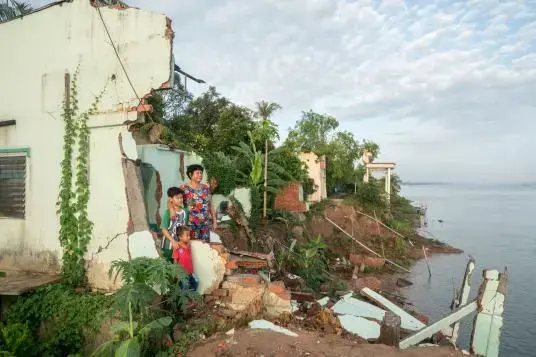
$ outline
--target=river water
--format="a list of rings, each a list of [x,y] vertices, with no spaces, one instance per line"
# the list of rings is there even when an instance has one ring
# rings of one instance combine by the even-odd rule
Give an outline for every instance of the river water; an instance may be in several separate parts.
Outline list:
[[[450,312],[449,307],[452,299],[453,285],[459,289],[469,254],[476,259],[476,268],[473,274],[471,298],[474,298],[482,281],[482,270],[487,267],[502,271],[507,266],[509,274],[508,294],[505,307],[504,322],[501,338],[500,357],[536,356],[536,186],[508,185],[495,186],[449,185],[405,185],[402,190],[406,198],[427,204],[428,234],[463,250],[463,255],[437,255],[430,258],[432,276],[430,280],[425,261],[419,261],[412,269],[410,278],[415,284],[405,289],[404,293],[415,305],[420,312],[430,317],[431,321],[436,321]],[[468,350],[473,315],[462,321],[459,343]]]

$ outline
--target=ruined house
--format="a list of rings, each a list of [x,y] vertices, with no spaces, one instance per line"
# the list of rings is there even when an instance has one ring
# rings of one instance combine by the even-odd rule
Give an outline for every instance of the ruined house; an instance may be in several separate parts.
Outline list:
[[[56,210],[60,180],[60,162],[63,156],[64,125],[61,117],[62,106],[70,80],[78,70],[77,88],[80,111],[86,110],[100,92],[104,92],[97,114],[90,118],[89,184],[91,193],[88,209],[90,220],[94,222],[93,235],[87,255],[89,284],[95,288],[111,289],[115,286],[107,277],[110,261],[128,258],[128,247],[132,255],[141,254],[152,256],[157,255],[148,225],[140,184],[140,167],[135,164],[140,157],[140,150],[128,127],[152,108],[143,100],[153,89],[169,88],[173,79],[172,31],[170,19],[163,15],[138,9],[119,6],[100,6],[89,0],[71,0],[52,3],[26,16],[0,24],[0,41],[10,54],[1,57],[0,76],[0,218],[0,269],[52,273],[57,273],[60,268],[62,253],[58,239],[59,221]]]
[[[301,152],[300,155],[300,160],[306,165],[308,172],[309,177],[313,180],[316,190],[313,194],[309,195],[307,199],[310,202],[319,202],[327,198],[326,170],[326,159],[325,155],[319,156],[312,152]]]

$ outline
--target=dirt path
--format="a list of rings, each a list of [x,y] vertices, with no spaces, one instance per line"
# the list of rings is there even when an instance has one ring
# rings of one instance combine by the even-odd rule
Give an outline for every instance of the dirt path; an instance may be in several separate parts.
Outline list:
[[[207,357],[211,356],[224,357],[296,357],[300,356],[351,357],[440,357],[463,356],[463,354],[448,347],[419,348],[403,351],[384,345],[362,344],[340,337],[333,335],[322,337],[316,333],[300,331],[298,337],[292,337],[271,331],[246,329],[235,332],[231,337],[221,333],[210,338],[190,351],[186,356],[193,357]]]

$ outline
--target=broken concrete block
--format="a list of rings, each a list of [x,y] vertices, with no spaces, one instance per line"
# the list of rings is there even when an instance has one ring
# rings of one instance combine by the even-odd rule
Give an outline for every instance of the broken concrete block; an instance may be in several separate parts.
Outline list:
[[[380,334],[380,324],[376,322],[369,320],[365,318],[351,315],[340,315],[338,317],[341,324],[344,329],[349,332],[357,335],[365,339],[375,339],[379,338]]]
[[[229,290],[229,295],[226,297],[227,301],[226,306],[230,309],[241,312],[246,311],[249,315],[254,316],[262,310],[262,298],[266,289],[260,282],[256,282],[249,277],[241,277],[238,279],[231,279],[231,281],[226,281],[222,283],[222,288]],[[227,278],[235,278],[231,276]]]
[[[361,289],[361,294],[362,294],[383,307],[399,316],[401,319],[401,328],[414,331],[417,331],[425,327],[426,325],[390,301],[381,295],[368,288]]]
[[[222,244],[222,242],[220,236],[216,233],[212,231],[210,231],[210,243],[213,244]]]
[[[271,330],[275,332],[281,333],[292,337],[295,337],[299,336],[295,333],[289,330],[276,325],[269,321],[265,320],[254,320],[249,323],[249,327],[252,329],[262,329]]]
[[[317,299],[317,303],[322,307],[326,307],[329,302],[330,298],[327,296],[322,298],[318,300]]]
[[[350,297],[351,298],[342,299],[337,302],[332,308],[333,311],[338,314],[346,314],[361,317],[371,318],[380,321],[384,319],[385,311],[369,303]]]
[[[200,241],[191,241],[192,249],[192,255],[194,270],[195,273],[199,279],[198,293],[203,294],[209,294],[213,291],[218,288],[222,281],[223,281],[226,267],[226,262],[217,251],[211,248],[210,245]]]
[[[292,313],[291,295],[285,288],[284,284],[281,282],[273,282],[268,284],[268,287],[265,292],[262,300],[265,311],[266,314],[271,317],[277,317],[284,313]]]
[[[377,257],[368,256],[360,254],[350,254],[349,257],[350,262],[355,265],[359,265],[363,264],[367,267],[375,267],[373,268],[381,267],[385,265],[385,259]]]

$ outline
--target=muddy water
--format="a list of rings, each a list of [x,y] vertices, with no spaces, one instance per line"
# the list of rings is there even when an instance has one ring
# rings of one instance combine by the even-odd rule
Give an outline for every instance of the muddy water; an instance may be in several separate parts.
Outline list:
[[[458,288],[465,269],[468,253],[476,259],[476,268],[473,277],[472,299],[476,295],[476,291],[482,280],[482,268],[492,268],[503,270],[507,265],[509,274],[509,285],[501,343],[501,357],[536,356],[536,187],[525,187],[518,185],[510,185],[482,187],[467,185],[431,185],[429,186],[405,186],[402,191],[408,198],[426,203],[428,207],[428,227],[425,229],[439,239],[464,250],[464,254],[437,256],[431,258],[432,278],[429,280],[425,261],[420,261],[413,267],[410,279],[416,284],[405,289],[405,293],[422,313],[426,314],[434,321],[449,313],[449,306],[452,298],[453,284]],[[465,347],[469,345],[472,317],[466,319],[462,324],[460,343]]]

